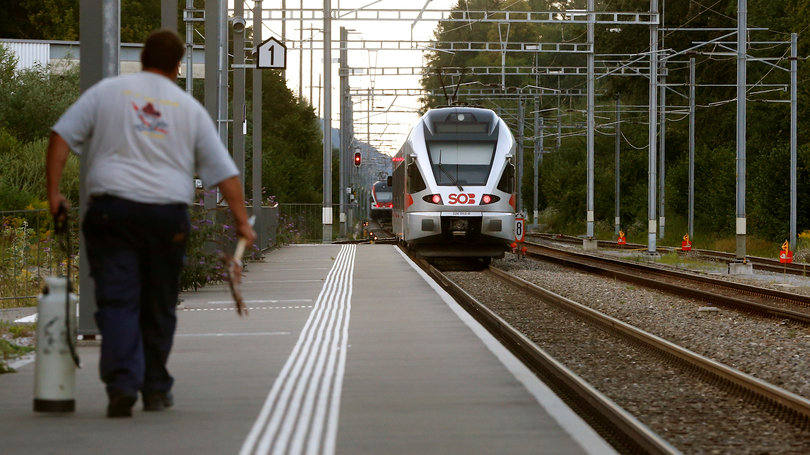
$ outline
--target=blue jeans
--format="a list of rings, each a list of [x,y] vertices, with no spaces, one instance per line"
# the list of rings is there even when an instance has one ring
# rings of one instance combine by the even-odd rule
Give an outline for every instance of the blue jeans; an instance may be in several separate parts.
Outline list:
[[[91,273],[95,283],[95,293],[98,310],[94,316],[102,336],[100,375],[108,394],[120,394],[136,396],[138,391],[148,392],[168,392],[172,387],[173,379],[166,368],[176,326],[176,308],[180,275],[190,226],[186,204],[146,204],[110,196],[93,197],[84,218],[82,226]]]

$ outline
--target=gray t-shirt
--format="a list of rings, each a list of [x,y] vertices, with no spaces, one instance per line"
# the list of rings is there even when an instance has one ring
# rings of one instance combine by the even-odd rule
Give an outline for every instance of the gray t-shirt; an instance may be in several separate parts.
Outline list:
[[[83,153],[87,168],[85,184],[90,195],[107,194],[139,202],[160,204],[192,202],[194,193],[193,177],[196,171],[206,187],[214,186],[239,172],[221,141],[212,120],[201,104],[166,77],[148,72],[139,73],[104,79],[86,91],[62,116],[53,128],[76,153]]]

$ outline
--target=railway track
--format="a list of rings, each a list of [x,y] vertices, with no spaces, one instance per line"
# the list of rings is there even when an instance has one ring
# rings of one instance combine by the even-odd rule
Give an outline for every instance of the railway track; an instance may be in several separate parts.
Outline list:
[[[810,276],[810,264],[802,263],[781,264],[777,260],[754,256],[748,256],[747,258],[751,263],[754,269],[764,271],[776,273],[785,273],[802,276]],[[725,252],[700,249],[694,249],[690,252],[683,252],[679,248],[669,247],[657,247],[658,253],[668,253],[687,254],[711,260],[732,261],[736,258],[734,254]],[[543,233],[539,234],[527,234],[528,237],[557,242],[571,244],[582,244],[582,239],[578,237],[561,234],[554,234]],[[601,248],[620,250],[646,249],[646,245],[636,244],[619,245],[612,241],[599,240],[597,245]]]
[[[786,319],[804,324],[810,324],[810,297],[791,293],[743,284],[675,270],[665,269],[643,264],[565,250],[535,243],[527,242],[527,255],[533,258],[556,263],[592,273],[660,290],[684,297],[706,301],[719,306],[782,319]]]
[[[413,259],[485,327],[544,380],[621,452],[630,453],[678,453],[677,449],[628,412],[545,351],[489,307],[475,298],[470,292],[423,259]],[[492,278],[549,305],[558,308],[591,326],[595,326],[614,337],[653,353],[664,364],[676,364],[688,377],[693,377],[754,404],[756,409],[763,410],[779,420],[807,430],[810,419],[810,400],[751,376],[579,303],[561,296],[497,268],[491,267],[481,275],[487,279]],[[573,332],[568,340],[579,340]]]

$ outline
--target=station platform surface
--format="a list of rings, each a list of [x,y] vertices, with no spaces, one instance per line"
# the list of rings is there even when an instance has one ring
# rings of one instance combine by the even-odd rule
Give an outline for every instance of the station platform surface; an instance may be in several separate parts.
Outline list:
[[[98,374],[98,346],[81,346],[83,368],[77,372],[76,412],[68,415],[36,414],[32,412],[33,362],[19,367],[18,373],[0,375],[0,453],[356,453],[395,454],[426,453],[610,453],[614,450],[393,245],[310,245],[285,247],[267,254],[263,262],[250,264],[241,289],[250,312],[246,319],[235,314],[227,287],[219,284],[184,294],[178,313],[178,330],[168,368],[175,378],[175,407],[163,412],[143,412],[139,401],[132,419],[105,419],[106,398]]]

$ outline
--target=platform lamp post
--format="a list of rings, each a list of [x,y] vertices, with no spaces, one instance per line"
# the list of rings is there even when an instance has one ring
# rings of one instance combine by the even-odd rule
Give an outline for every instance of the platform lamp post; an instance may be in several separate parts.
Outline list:
[[[103,78],[117,76],[120,68],[119,58],[120,48],[120,0],[110,0],[103,2],[88,0],[80,0],[80,51],[81,55],[80,72],[80,90],[84,92]],[[78,326],[78,333],[84,335],[96,335],[98,330],[93,317],[96,310],[94,284],[90,276],[84,237],[79,231],[79,272],[80,306]],[[88,196],[85,184],[87,165],[85,155],[80,156],[80,196],[79,200],[80,218],[87,208]]]

